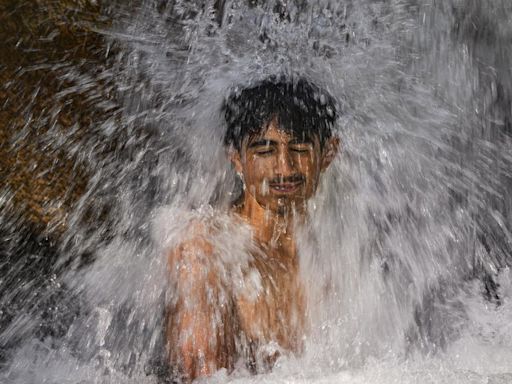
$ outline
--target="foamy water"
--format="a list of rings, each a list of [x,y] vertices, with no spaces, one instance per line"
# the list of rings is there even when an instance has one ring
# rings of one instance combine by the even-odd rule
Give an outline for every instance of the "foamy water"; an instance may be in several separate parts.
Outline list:
[[[462,384],[483,383],[503,384],[512,381],[512,328],[510,321],[512,314],[512,274],[507,270],[500,275],[501,288],[500,292],[503,296],[503,304],[499,306],[492,305],[481,298],[482,286],[475,282],[469,284],[468,289],[463,295],[467,304],[469,317],[460,338],[444,351],[432,356],[417,354],[402,358],[390,356],[379,358],[370,358],[358,368],[347,367],[339,370],[326,369],[311,362],[305,364],[303,359],[281,359],[272,372],[255,376],[240,371],[229,376],[223,370],[211,378],[199,380],[208,383],[319,383],[428,383],[458,383]],[[66,354],[65,349],[59,353],[51,353],[40,345],[36,355],[32,347],[17,356],[4,382],[46,383],[157,383],[157,378],[135,371],[133,376],[128,376],[124,373],[109,369],[102,364],[81,361]],[[104,351],[103,356],[108,359],[108,352]]]

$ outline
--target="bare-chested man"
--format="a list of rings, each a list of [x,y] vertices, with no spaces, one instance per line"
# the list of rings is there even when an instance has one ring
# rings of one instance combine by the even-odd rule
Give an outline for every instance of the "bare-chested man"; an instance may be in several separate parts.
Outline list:
[[[209,225],[207,220],[194,220],[187,229],[188,237],[169,252],[168,259],[171,276],[173,297],[169,306],[167,321],[167,343],[170,364],[182,380],[189,381],[199,377],[209,375],[222,368],[231,371],[241,364],[254,372],[269,368],[280,354],[300,353],[307,326],[304,285],[301,284],[294,227],[307,220],[306,202],[315,193],[322,173],[330,164],[337,152],[339,139],[331,133],[336,117],[335,102],[327,93],[304,79],[289,81],[271,78],[252,87],[237,91],[225,101],[223,111],[227,124],[225,144],[230,161],[243,183],[243,193],[232,206],[225,223]],[[227,267],[223,267],[224,253],[236,253],[236,247],[213,239],[222,231],[234,233],[247,227],[252,246],[248,248],[249,258],[242,255]]]

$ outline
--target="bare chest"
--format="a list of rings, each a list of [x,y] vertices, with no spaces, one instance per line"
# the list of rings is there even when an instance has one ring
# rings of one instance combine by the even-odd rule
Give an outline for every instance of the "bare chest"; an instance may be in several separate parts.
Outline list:
[[[239,295],[237,299],[237,309],[241,333],[249,343],[259,345],[266,345],[272,343],[277,343],[281,349],[297,352],[302,349],[302,339],[305,329],[305,306],[304,289],[300,281],[298,266],[292,263],[283,263],[271,255],[268,257],[255,257],[246,278],[254,283],[246,285],[258,288]]]

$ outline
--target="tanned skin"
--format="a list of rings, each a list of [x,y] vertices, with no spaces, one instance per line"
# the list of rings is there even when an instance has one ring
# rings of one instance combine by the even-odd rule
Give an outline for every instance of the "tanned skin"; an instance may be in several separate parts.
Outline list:
[[[304,287],[301,282],[293,222],[306,220],[306,202],[316,191],[321,173],[328,167],[337,152],[339,141],[333,136],[321,147],[319,140],[315,137],[311,140],[301,140],[282,130],[274,117],[261,134],[244,140],[240,150],[231,150],[230,159],[236,171],[243,178],[245,189],[241,202],[231,209],[234,216],[251,226],[254,241],[263,252],[253,255],[250,267],[255,269],[261,277],[265,294],[252,299],[229,297],[221,303],[211,299],[222,290],[229,292],[229,287],[223,286],[215,268],[197,255],[213,255],[213,249],[206,236],[199,235],[191,241],[185,242],[171,252],[168,259],[170,268],[177,268],[177,300],[169,309],[167,327],[169,358],[172,366],[178,366],[184,381],[191,381],[198,377],[207,376],[222,368],[230,371],[239,357],[236,348],[237,337],[243,336],[249,345],[256,347],[272,342],[278,344],[281,350],[300,353],[302,349],[302,341],[307,329]],[[270,367],[278,356],[278,352],[263,357]],[[211,321],[214,317],[223,321]],[[201,228],[197,228],[197,233],[202,233]]]

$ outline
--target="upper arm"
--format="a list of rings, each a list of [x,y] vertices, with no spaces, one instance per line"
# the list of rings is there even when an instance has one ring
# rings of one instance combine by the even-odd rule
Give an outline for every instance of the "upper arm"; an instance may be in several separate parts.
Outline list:
[[[234,353],[234,336],[233,309],[228,288],[221,282],[219,266],[215,259],[212,245],[205,238],[198,237],[181,244],[169,253],[168,260],[172,285],[172,299],[168,309],[167,326],[167,340],[170,362],[176,368],[188,379],[208,375],[221,368],[232,368]]]

